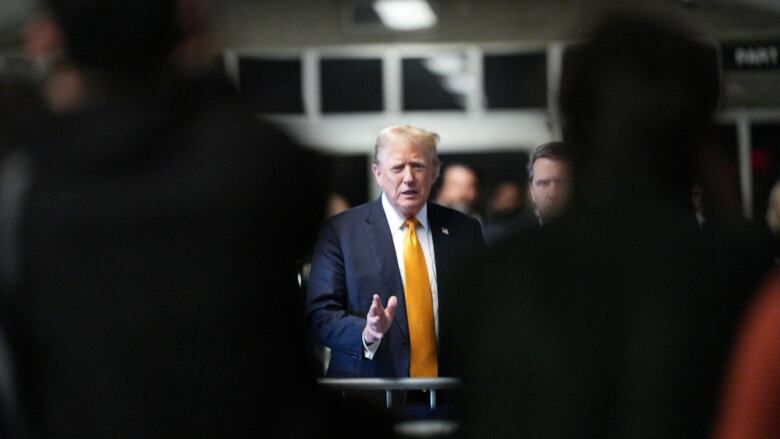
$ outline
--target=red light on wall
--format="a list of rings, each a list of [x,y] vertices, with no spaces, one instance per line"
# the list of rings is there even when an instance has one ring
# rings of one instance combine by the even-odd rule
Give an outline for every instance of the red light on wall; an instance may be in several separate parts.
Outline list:
[[[761,149],[753,149],[751,156],[751,162],[753,170],[757,172],[765,172],[769,170],[771,166],[772,162],[772,157],[767,149],[759,148]]]

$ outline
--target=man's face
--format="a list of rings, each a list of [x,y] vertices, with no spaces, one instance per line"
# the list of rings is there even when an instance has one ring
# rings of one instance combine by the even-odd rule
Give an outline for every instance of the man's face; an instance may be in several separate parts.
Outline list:
[[[478,183],[476,175],[468,168],[461,166],[453,166],[444,173],[442,187],[437,200],[440,204],[457,209],[466,213],[472,213],[474,209],[478,196]]]
[[[521,188],[515,183],[505,182],[502,183],[496,188],[491,205],[491,210],[498,213],[509,212],[521,208],[523,203],[523,197]]]
[[[529,193],[539,215],[543,219],[548,219],[560,214],[568,202],[571,188],[570,172],[569,167],[564,161],[550,159],[542,157],[536,160],[533,165],[533,179],[529,188]]]
[[[427,201],[432,186],[435,180],[436,171],[427,153],[424,148],[416,145],[410,145],[394,139],[390,139],[389,143],[381,150],[378,158],[380,163],[371,167],[377,183],[382,189],[393,208],[402,215],[408,218],[416,215]]]

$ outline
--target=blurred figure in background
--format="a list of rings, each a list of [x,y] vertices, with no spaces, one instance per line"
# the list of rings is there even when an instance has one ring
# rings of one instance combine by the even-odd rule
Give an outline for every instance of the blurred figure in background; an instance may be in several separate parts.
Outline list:
[[[501,220],[512,217],[522,210],[525,205],[525,198],[523,189],[519,183],[515,181],[506,180],[499,183],[495,189],[488,205],[489,216],[497,220]]]
[[[780,356],[780,272],[775,272],[764,284],[745,316],[732,356],[714,436],[717,439],[780,438]]]
[[[705,213],[703,195],[703,188],[700,183],[696,183],[692,186],[691,193],[691,200],[695,218],[697,224],[700,228],[704,227],[704,224],[706,220]]]
[[[487,206],[485,220],[483,224],[486,242],[489,244],[496,242],[519,226],[522,219],[522,215],[525,204],[525,191],[517,181],[506,180],[499,183],[494,190],[492,196],[489,200]]]
[[[329,218],[350,208],[349,202],[347,200],[344,196],[340,194],[335,192],[331,192],[328,196],[326,206],[326,218]]]
[[[458,290],[445,305],[457,322],[469,315],[477,324],[444,327],[443,351],[455,356],[447,361],[460,366],[464,384],[461,406],[466,437],[564,437],[611,438],[706,437],[712,425],[717,391],[735,325],[746,301],[770,263],[754,235],[733,233],[725,228],[708,235],[697,233],[690,212],[696,153],[708,131],[719,91],[714,51],[686,34],[684,23],[659,21],[635,12],[604,16],[589,42],[578,49],[572,64],[564,64],[561,97],[566,142],[571,148],[574,185],[570,206],[564,215],[539,230],[519,234],[497,247],[454,282]]]
[[[0,76],[0,163],[4,162],[11,152],[21,147],[24,141],[20,128],[23,124],[23,115],[27,112],[25,108],[30,101],[29,91],[30,87],[26,82],[2,72]],[[0,326],[0,437],[8,437],[10,433],[10,422],[15,416],[16,407],[15,398],[13,360],[4,329]],[[8,205],[4,202],[8,196],[0,193],[0,272],[4,274],[7,256],[6,249],[10,230],[3,226],[7,219]],[[0,170],[0,183],[5,172]],[[0,279],[4,278],[0,273]]]
[[[480,219],[479,208],[479,177],[475,168],[464,163],[453,163],[445,166],[442,171],[442,183],[436,197],[435,202],[443,206],[448,207],[477,218]]]
[[[772,187],[769,198],[766,216],[766,224],[770,231],[775,259],[780,258],[780,180]]]
[[[301,401],[310,401],[312,381],[304,358],[301,301],[295,282],[295,258],[309,246],[324,203],[312,159],[274,128],[257,123],[244,111],[230,85],[209,68],[206,40],[208,17],[205,2],[194,0],[50,0],[27,32],[28,45],[44,66],[55,66],[42,88],[47,106],[26,134],[27,148],[3,164],[2,202],[15,208],[3,211],[3,237],[17,237],[3,242],[2,320],[16,364],[18,401],[15,435],[26,437],[179,437],[316,436],[325,422],[312,416],[300,423]]]
[[[528,169],[529,181],[529,196],[532,203],[538,226],[543,226],[546,221],[550,221],[562,215],[566,208],[570,198],[572,182],[570,157],[563,142],[551,142],[539,145],[529,159]]]
[[[775,236],[780,236],[780,181],[773,186],[770,194],[766,218],[766,222],[771,232]]]

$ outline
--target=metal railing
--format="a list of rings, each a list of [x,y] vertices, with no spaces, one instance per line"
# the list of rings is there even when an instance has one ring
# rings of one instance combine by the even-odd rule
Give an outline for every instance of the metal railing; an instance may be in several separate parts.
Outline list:
[[[437,402],[437,391],[442,390],[456,389],[460,387],[460,379],[449,377],[439,377],[437,378],[364,378],[332,379],[326,378],[317,380],[319,384],[325,387],[345,392],[349,390],[357,390],[361,391],[380,390],[385,392],[386,407],[391,408],[393,404],[392,391],[429,391],[429,396],[430,408],[435,410]]]

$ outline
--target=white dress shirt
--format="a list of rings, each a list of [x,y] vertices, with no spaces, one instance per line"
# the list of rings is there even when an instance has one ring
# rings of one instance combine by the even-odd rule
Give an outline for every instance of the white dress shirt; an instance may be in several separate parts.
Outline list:
[[[426,263],[432,296],[432,302],[436,335],[438,339],[439,322],[438,315],[438,296],[434,249],[431,230],[429,226],[427,212],[427,202],[415,217],[419,223],[416,232],[418,240],[422,248]],[[396,258],[404,286],[405,284],[404,255],[403,256],[404,240],[407,230],[405,223],[406,218],[395,210],[389,202],[384,192],[381,199],[383,209],[389,225],[396,254]],[[381,340],[369,345],[363,339],[364,349],[364,356],[371,360],[379,347]],[[401,291],[389,293],[397,296],[404,293]]]

